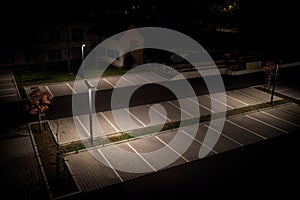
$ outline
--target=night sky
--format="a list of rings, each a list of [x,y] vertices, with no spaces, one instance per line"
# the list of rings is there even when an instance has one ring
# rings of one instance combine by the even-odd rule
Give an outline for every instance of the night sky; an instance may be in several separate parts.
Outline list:
[[[161,20],[169,20],[176,23],[178,18],[187,18],[191,20],[196,17],[201,15],[207,15],[201,12],[202,5],[208,2],[217,1],[221,0],[133,0],[122,1],[118,0],[100,1],[71,1],[46,0],[42,1],[35,1],[35,3],[28,1],[9,1],[1,5],[0,20],[2,27],[0,32],[6,32],[4,24],[33,23],[40,23],[61,21],[65,20],[74,21],[79,21],[92,16],[98,17],[97,20],[110,20],[102,16],[105,11],[116,10],[121,10],[139,2],[147,7],[155,6],[156,12],[160,14],[166,14]],[[297,1],[287,0],[283,1],[249,0],[240,0],[240,13],[236,19],[244,34],[247,35],[246,39],[250,41],[257,41],[273,48],[288,48],[295,49],[300,44],[298,38],[300,34],[298,26],[299,15],[298,6],[296,5]],[[188,18],[189,14],[193,17]]]

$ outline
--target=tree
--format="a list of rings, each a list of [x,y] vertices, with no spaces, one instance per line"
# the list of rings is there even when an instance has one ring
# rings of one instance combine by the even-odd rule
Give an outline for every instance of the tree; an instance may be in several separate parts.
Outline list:
[[[45,112],[45,111],[49,109],[50,101],[52,99],[52,95],[48,92],[42,92],[38,87],[34,87],[33,89],[32,87],[32,91],[29,95],[29,101],[27,105],[26,106],[26,110],[28,110],[30,115],[31,114],[34,115],[38,115],[38,119],[39,123],[40,133],[42,130],[41,117]]]

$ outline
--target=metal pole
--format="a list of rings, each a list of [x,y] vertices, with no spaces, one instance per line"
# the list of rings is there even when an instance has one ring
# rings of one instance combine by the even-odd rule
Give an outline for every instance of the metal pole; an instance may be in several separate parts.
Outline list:
[[[272,91],[270,104],[272,105],[273,101],[274,91],[275,93],[275,88],[277,77],[279,65],[277,63],[276,68],[276,70],[274,80]]]
[[[90,88],[88,89],[89,101],[89,113],[90,129],[90,144],[93,145],[93,131],[92,116],[92,88]]]
[[[89,113],[90,129],[90,145],[93,145],[93,129],[92,114],[92,110],[93,112],[92,107],[93,109],[92,104],[92,91],[97,89],[86,80],[85,81],[86,86],[87,84],[88,90],[88,99],[89,109]]]
[[[85,74],[84,70],[85,72],[84,65],[84,50],[85,44],[82,44],[81,48],[82,54],[82,70],[83,74],[82,77],[85,78]]]

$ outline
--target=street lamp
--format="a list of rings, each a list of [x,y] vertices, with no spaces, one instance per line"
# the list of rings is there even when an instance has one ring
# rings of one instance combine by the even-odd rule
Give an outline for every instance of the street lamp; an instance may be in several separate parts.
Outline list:
[[[89,122],[90,128],[89,127],[90,131],[90,144],[92,147],[93,143],[93,127],[92,114],[93,110],[92,103],[92,91],[94,91],[97,89],[86,80],[85,81],[86,86],[87,84],[88,90],[88,96],[89,112],[89,120],[90,124]]]
[[[83,78],[86,76],[83,74],[85,74],[84,71],[84,50],[85,44],[83,44],[81,45],[82,59],[82,66]]]

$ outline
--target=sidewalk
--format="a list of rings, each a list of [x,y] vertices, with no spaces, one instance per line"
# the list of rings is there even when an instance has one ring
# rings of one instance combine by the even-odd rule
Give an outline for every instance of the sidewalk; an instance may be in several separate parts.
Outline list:
[[[33,142],[29,133],[27,125],[21,125],[18,127],[1,129],[0,146],[1,150],[0,161],[1,170],[0,174],[2,182],[1,190],[1,194],[6,197],[10,199],[49,199],[42,174],[38,162],[34,148]]]

